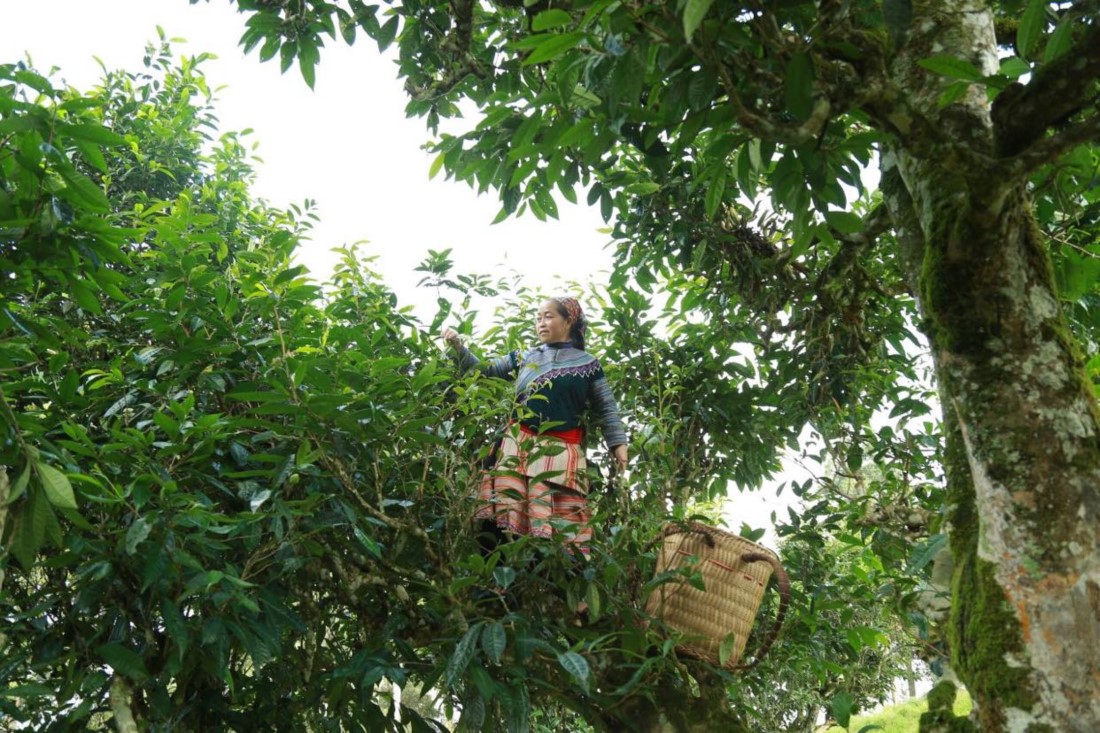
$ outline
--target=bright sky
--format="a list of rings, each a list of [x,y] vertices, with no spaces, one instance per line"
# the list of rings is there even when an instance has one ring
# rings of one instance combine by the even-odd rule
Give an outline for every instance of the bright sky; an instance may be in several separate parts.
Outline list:
[[[382,57],[373,42],[361,34],[352,48],[333,40],[323,52],[314,92],[307,87],[295,66],[282,76],[276,61],[261,64],[255,51],[246,58],[237,44],[246,20],[227,0],[213,0],[193,5],[181,0],[0,0],[0,63],[17,62],[28,52],[40,71],[59,66],[59,77],[81,89],[95,84],[101,76],[96,56],[110,69],[140,70],[145,43],[156,38],[159,24],[169,37],[187,40],[173,45],[176,56],[211,52],[219,58],[203,65],[209,84],[218,88],[216,107],[223,131],[251,128],[262,159],[255,193],[280,207],[314,198],[321,222],[301,257],[319,279],[327,276],[336,258],[328,250],[342,244],[369,239],[368,253],[380,255],[376,266],[404,304],[420,300],[413,287],[422,274],[412,271],[430,249],[452,248],[457,271],[496,274],[516,269],[530,286],[553,291],[556,280],[599,280],[611,265],[607,236],[596,231],[604,225],[596,211],[559,200],[561,220],[542,223],[530,215],[490,227],[501,205],[494,194],[478,195],[464,184],[427,177],[432,157],[420,148],[430,137],[422,121],[404,117],[405,96],[392,59]]]

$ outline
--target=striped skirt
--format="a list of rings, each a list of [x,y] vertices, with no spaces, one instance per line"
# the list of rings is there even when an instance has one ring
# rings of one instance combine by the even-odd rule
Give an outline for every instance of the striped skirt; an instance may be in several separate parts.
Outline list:
[[[556,437],[531,435],[514,424],[508,428],[498,450],[496,467],[483,475],[479,488],[479,503],[475,518],[493,520],[500,529],[516,534],[543,537],[560,536],[577,550],[587,555],[592,534],[586,496],[586,465],[582,444],[567,442]]]

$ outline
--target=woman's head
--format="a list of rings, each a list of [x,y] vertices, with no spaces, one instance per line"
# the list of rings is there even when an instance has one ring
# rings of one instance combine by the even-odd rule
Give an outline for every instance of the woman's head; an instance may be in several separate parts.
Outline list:
[[[539,340],[544,343],[555,343],[569,340],[575,348],[584,349],[585,343],[586,321],[578,301],[570,297],[554,297],[546,300],[539,307],[536,318],[536,329]]]

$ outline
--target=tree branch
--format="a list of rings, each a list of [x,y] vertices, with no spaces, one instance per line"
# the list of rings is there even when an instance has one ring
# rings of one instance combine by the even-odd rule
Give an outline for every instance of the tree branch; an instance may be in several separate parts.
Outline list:
[[[139,728],[132,713],[131,700],[132,693],[128,684],[117,672],[113,678],[110,688],[109,697],[109,703],[119,733],[139,733]]]
[[[437,99],[447,94],[464,79],[471,74],[482,79],[487,75],[485,70],[475,57],[470,53],[473,25],[474,0],[453,0],[452,5],[454,24],[452,31],[441,43],[439,47],[452,61],[450,67],[440,76],[427,85],[418,86],[410,78],[405,84],[406,93],[415,101],[427,101]]]
[[[1065,153],[1082,144],[1100,140],[1100,112],[1085,120],[1069,127],[1057,134],[1043,138],[1016,155],[1002,161],[997,167],[996,179],[1001,181],[1022,179],[1046,163],[1052,162]]]
[[[1085,27],[1084,35],[1073,48],[1051,63],[1040,65],[1027,85],[1014,84],[1002,92],[993,103],[992,116],[998,152],[1003,157],[1015,156],[1037,141],[1042,140],[1047,129],[1071,117],[1082,109],[1094,93],[1089,87],[1092,82],[1100,78],[1100,24],[1096,23]]]

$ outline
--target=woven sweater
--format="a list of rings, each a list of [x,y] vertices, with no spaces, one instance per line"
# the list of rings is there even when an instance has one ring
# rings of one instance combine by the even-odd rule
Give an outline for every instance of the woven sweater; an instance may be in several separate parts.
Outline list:
[[[601,430],[609,450],[628,442],[619,410],[599,361],[585,351],[574,348],[569,342],[541,345],[525,353],[517,350],[493,359],[484,364],[463,345],[458,352],[459,369],[464,372],[476,367],[485,376],[514,380],[517,409],[514,417],[526,428],[539,433],[541,429],[568,430],[582,427],[582,415],[588,409]]]

